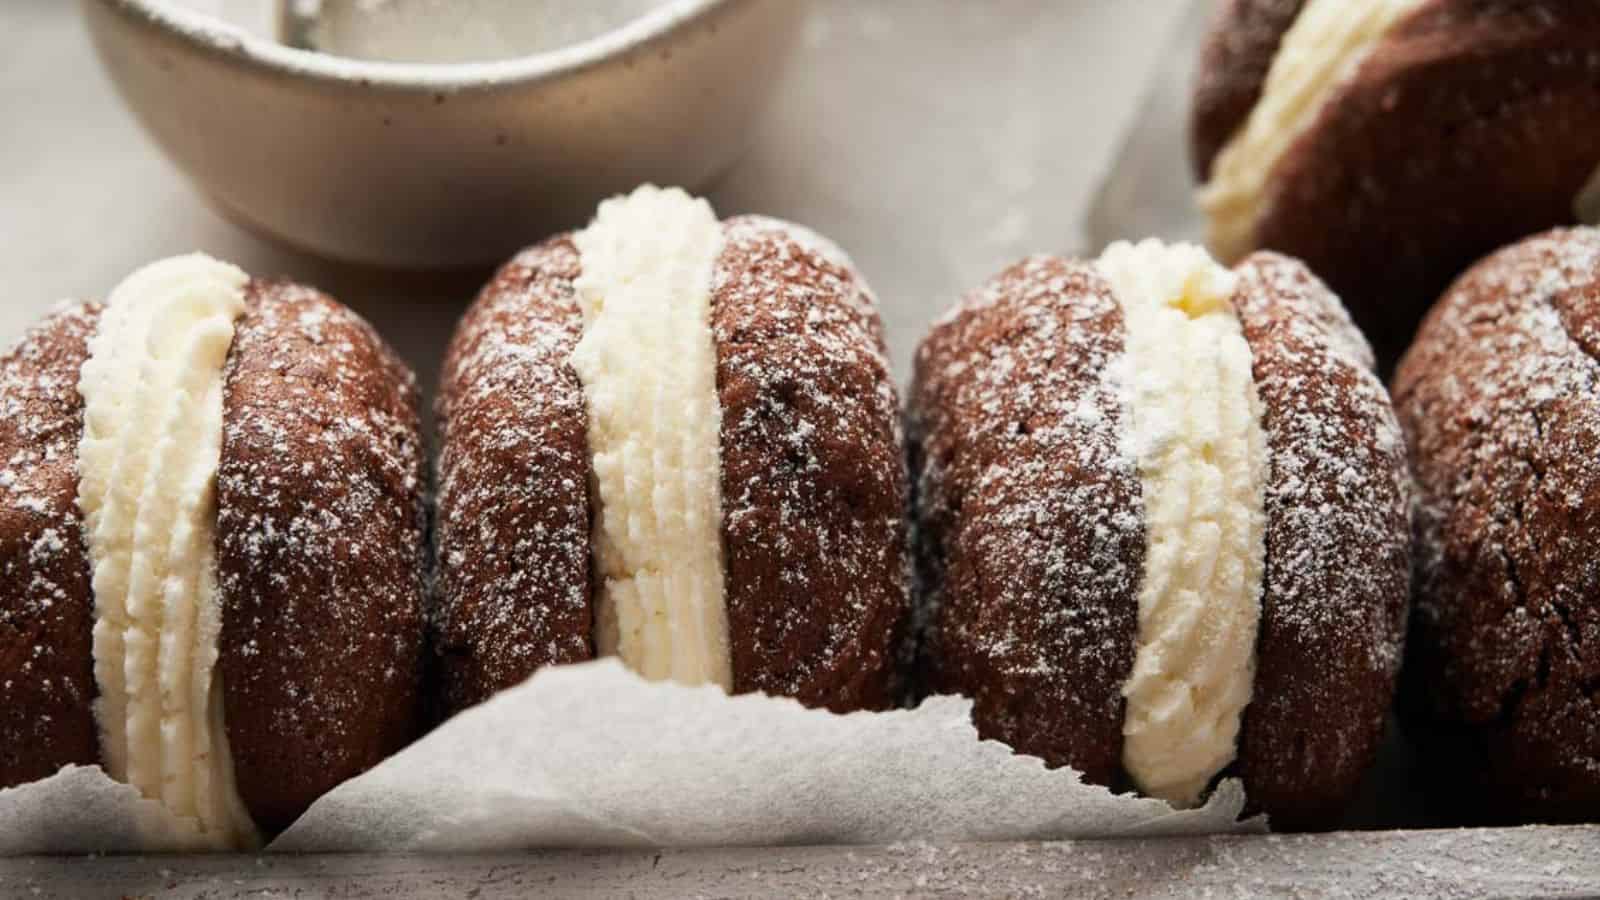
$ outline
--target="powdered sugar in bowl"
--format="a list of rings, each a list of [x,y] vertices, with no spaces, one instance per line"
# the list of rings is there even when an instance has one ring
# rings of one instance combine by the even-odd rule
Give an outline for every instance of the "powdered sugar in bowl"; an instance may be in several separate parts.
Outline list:
[[[611,31],[548,52],[487,62],[390,62],[348,58],[286,46],[174,0],[82,0],[89,29],[105,67],[141,123],[172,160],[229,216],[261,232],[333,259],[395,267],[418,268],[489,263],[555,229],[581,224],[598,199],[647,181],[702,186],[736,161],[785,64],[807,4],[764,0],[665,0]]]

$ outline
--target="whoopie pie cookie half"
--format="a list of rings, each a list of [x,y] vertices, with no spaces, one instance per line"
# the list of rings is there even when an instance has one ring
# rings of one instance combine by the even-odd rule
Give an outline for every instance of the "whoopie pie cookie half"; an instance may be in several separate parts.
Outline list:
[[[460,710],[523,680],[540,667],[612,655],[648,678],[714,684],[733,692],[763,691],[838,711],[893,704],[909,597],[905,470],[896,396],[874,299],[847,257],[834,245],[799,226],[751,215],[719,222],[708,204],[679,190],[648,187],[602,203],[592,225],[525,250],[500,271],[466,315],[447,351],[438,405],[442,434],[436,535],[440,594],[437,641],[445,712]]]
[[[1230,264],[1261,247],[1300,257],[1344,299],[1387,365],[1399,356],[1429,305],[1459,271],[1508,242],[1556,225],[1600,219],[1600,5],[1584,0],[1230,0],[1222,5],[1201,55],[1191,119],[1192,150],[1213,252]]]
[[[1600,821],[1600,522],[1600,256],[1600,230],[1581,228],[1539,235],[1494,254],[1466,273],[1437,303],[1397,371],[1393,392],[1419,487],[1417,600],[1404,688],[1404,710],[1457,805],[1477,819]]]
[[[172,838],[197,848],[249,848],[292,822],[317,797],[401,747],[413,734],[419,692],[424,592],[423,454],[414,377],[364,321],[326,295],[288,282],[255,280],[235,267],[198,254],[156,262],[122,281],[105,302],[65,305],[29,332],[0,361],[0,686],[0,788],[42,779],[68,764],[96,764],[173,812],[183,830]]]
[[[1375,756],[1399,666],[1409,578],[1408,491],[1403,442],[1368,348],[1335,297],[1297,261],[1261,252],[1228,271],[1195,246],[1115,244],[1091,264],[1041,255],[1022,261],[971,294],[936,324],[917,352],[909,410],[921,582],[924,587],[922,663],[932,690],[970,695],[979,732],[1114,789],[1133,788],[1181,807],[1197,804],[1220,774],[1242,777],[1249,802],[1281,828],[1327,825],[1338,814]]]

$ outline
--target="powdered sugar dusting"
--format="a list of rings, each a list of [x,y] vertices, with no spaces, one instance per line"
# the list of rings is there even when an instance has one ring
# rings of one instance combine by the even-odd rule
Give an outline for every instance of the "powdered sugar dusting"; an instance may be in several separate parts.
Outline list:
[[[723,406],[723,530],[736,689],[760,689],[839,709],[888,704],[896,652],[909,602],[905,509],[906,484],[898,406],[875,300],[843,251],[801,226],[760,217],[738,217],[725,222],[725,248],[714,277],[712,326],[718,354],[718,390]]]
[[[1136,463],[1120,446],[1123,412],[1111,364],[1123,353],[1122,316],[1109,286],[1091,267],[1050,257],[1031,257],[972,293],[937,325],[918,350],[910,416],[919,518],[918,546],[934,688],[972,694],[980,731],[1056,764],[1069,762],[1097,783],[1112,783],[1119,773],[1124,701],[1119,690],[1132,666],[1137,591],[1141,577],[1145,538]]]
[[[725,246],[714,273],[712,329],[718,352],[717,390],[723,409],[723,536],[735,690],[761,690],[793,696],[809,704],[850,708],[889,702],[892,648],[907,603],[903,470],[895,395],[874,301],[842,252],[820,237],[776,220],[745,216],[725,223]],[[439,464],[440,631],[449,707],[467,706],[547,665],[592,656],[588,416],[580,383],[568,362],[583,327],[573,289],[583,263],[568,237],[527,250],[502,271],[462,322],[448,357],[440,402],[445,441]]]
[[[928,648],[935,688],[973,694],[980,730],[1054,763],[1071,763],[1097,782],[1115,784],[1122,778],[1123,685],[1133,664],[1135,613],[1147,548],[1139,472],[1123,438],[1128,428],[1116,374],[1125,364],[1124,319],[1110,285],[1088,266],[1035,256],[1006,272],[941,319],[919,351],[912,407],[914,465],[918,471],[919,561],[930,599]],[[1397,670],[1406,593],[1408,485],[1398,427],[1366,350],[1333,297],[1297,262],[1261,254],[1240,268],[1234,302],[1247,343],[1267,441],[1265,566],[1257,673],[1241,740],[1240,767],[1253,801],[1276,815],[1310,821],[1338,810],[1375,752]]]
[[[1371,369],[1371,355],[1337,300],[1301,263],[1272,253],[1254,254],[1238,268],[1241,284],[1234,301],[1252,353],[1257,392],[1262,399],[1270,462],[1265,497],[1267,551],[1254,698],[1247,710],[1240,757],[1250,798],[1286,825],[1324,823],[1339,811],[1376,754],[1400,665],[1408,587],[1410,486],[1400,432],[1386,390]]]
[[[1269,356],[1271,365],[1257,365],[1258,390],[1272,394],[1272,407],[1267,411],[1271,466],[1267,492],[1271,515],[1285,531],[1315,539],[1295,542],[1293,556],[1282,542],[1275,549],[1266,593],[1282,604],[1278,616],[1298,618],[1297,627],[1307,629],[1361,628],[1351,636],[1368,656],[1365,666],[1393,677],[1399,667],[1400,596],[1373,589],[1406,558],[1410,491],[1402,437],[1385,388],[1373,370],[1371,350],[1338,301],[1298,261],[1262,252],[1238,269],[1245,283],[1235,298],[1258,360]],[[1353,565],[1351,553],[1357,547],[1374,548],[1373,567]]]
[[[523,679],[541,665],[587,659],[593,655],[590,585],[590,466],[586,434],[587,416],[581,384],[568,362],[583,327],[573,287],[581,266],[570,238],[559,237],[522,252],[496,276],[459,326],[447,356],[438,404],[443,439],[438,464],[439,492],[437,534],[440,603],[436,620],[448,708],[459,709]]]
[[[763,231],[780,234],[807,252],[815,255],[829,266],[849,273],[858,281],[857,288],[868,297],[872,296],[870,288],[859,276],[853,262],[848,255],[837,243],[809,228],[799,224],[761,215],[743,215],[729,223],[748,232]]]
[[[1434,713],[1445,720],[1469,723],[1495,734],[1504,750],[1489,759],[1511,803],[1549,815],[1573,815],[1600,803],[1600,603],[1600,561],[1592,536],[1600,532],[1600,364],[1600,306],[1600,230],[1557,230],[1502,251],[1468,272],[1436,307],[1397,375],[1397,396],[1422,494],[1419,531],[1418,658]]]
[[[64,764],[96,762],[96,736],[91,707],[94,691],[90,638],[92,615],[88,559],[77,502],[77,445],[81,432],[81,403],[77,390],[78,373],[99,315],[98,306],[74,303],[57,308],[0,358],[0,699],[0,786],[46,777]]]
[[[411,737],[419,678],[424,561],[423,460],[414,377],[363,319],[318,292],[291,284],[254,282],[229,355],[226,376],[222,453],[217,482],[217,556],[224,607],[221,664],[227,721],[242,795],[264,830],[280,827],[329,787],[379,761]]]

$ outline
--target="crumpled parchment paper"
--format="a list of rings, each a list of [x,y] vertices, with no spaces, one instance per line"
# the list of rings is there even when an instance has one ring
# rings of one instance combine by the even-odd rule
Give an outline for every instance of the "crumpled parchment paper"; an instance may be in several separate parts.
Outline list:
[[[547,670],[454,718],[378,767],[330,792],[267,848],[274,851],[479,852],[537,847],[609,847],[877,843],[901,840],[982,841],[1265,830],[1261,819],[1239,822],[1244,792],[1236,781],[1223,782],[1203,808],[1177,812],[1161,801],[1114,793],[976,736],[966,698],[932,697],[913,710],[839,715],[762,695],[725,696],[717,688],[646,682],[612,659]],[[164,809],[92,767],[71,767],[46,780],[0,792],[0,853],[154,852],[185,847]]]

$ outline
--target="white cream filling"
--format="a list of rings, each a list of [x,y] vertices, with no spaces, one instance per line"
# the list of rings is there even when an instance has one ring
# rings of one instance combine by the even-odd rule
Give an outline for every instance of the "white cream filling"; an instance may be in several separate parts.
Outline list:
[[[221,613],[214,562],[215,481],[221,455],[223,369],[249,278],[239,269],[198,254],[159,261],[129,276],[110,295],[82,369],[79,389],[84,402],[84,428],[79,450],[79,503],[84,515],[95,606],[92,653],[99,694],[96,711],[107,773],[166,806],[189,830],[195,845],[222,848],[254,846],[259,838],[237,791],[222,713],[220,675],[216,669]]]
[[[1237,278],[1196,247],[1150,242],[1109,246],[1096,265],[1114,289],[1125,319],[1125,350],[1114,371],[1128,419],[1122,433],[1122,450],[1137,463],[1143,493],[1146,551],[1138,602],[1136,652],[1133,669],[1123,688],[1125,704],[1123,765],[1142,792],[1180,806],[1194,805],[1209,782],[1233,760],[1243,711],[1251,699],[1263,572],[1267,452],[1249,350],[1230,300]]]
[[[1233,136],[1216,159],[1210,182],[1201,188],[1198,200],[1208,220],[1208,244],[1221,260],[1232,264],[1255,248],[1254,233],[1269,179],[1288,149],[1307,130],[1336,91],[1394,26],[1421,4],[1422,0],[1310,0],[1286,33],[1268,71],[1261,96],[1240,132]]]
[[[585,390],[596,504],[594,541],[597,576],[596,645],[600,654],[614,655],[648,679],[717,684],[731,691],[732,681],[721,540],[720,403],[716,386],[716,354],[710,327],[711,278],[723,244],[722,227],[709,205],[678,190],[647,186],[601,204],[595,221],[575,237],[583,269],[576,286],[585,328],[570,360]]]

